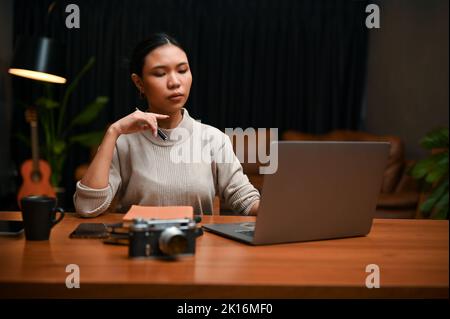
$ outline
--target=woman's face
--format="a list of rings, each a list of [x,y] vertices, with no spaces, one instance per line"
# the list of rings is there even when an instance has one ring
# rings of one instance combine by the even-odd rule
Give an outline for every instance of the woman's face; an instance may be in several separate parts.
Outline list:
[[[152,112],[166,114],[170,115],[177,112],[183,107],[187,100],[189,95],[192,82],[192,76],[185,52],[176,46],[168,44],[159,47],[155,49],[146,56],[142,72],[142,77],[140,78],[133,74],[132,78],[136,85],[146,96]]]

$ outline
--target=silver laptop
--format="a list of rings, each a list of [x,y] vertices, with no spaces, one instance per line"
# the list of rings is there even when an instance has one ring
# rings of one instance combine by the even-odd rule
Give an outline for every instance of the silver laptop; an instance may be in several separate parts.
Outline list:
[[[264,182],[258,215],[255,223],[211,224],[202,225],[205,230],[236,240],[255,245],[319,240],[367,235],[370,231],[377,200],[381,187],[383,173],[387,163],[390,144],[385,142],[278,141],[278,157],[278,170],[273,174],[264,176]]]

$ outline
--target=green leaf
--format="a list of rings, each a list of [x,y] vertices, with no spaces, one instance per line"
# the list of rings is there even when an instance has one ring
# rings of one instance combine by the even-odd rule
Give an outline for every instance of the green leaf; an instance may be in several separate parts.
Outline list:
[[[435,218],[438,219],[448,219],[448,215],[449,209],[448,204],[447,202],[447,207],[440,210],[436,213]]]
[[[427,200],[420,205],[419,210],[425,215],[423,216],[429,217],[431,211],[436,202],[436,200],[431,200],[429,197]]]
[[[53,91],[54,85],[53,83],[43,82],[42,83],[44,87],[45,95],[45,96],[50,99],[53,99]]]
[[[426,182],[431,183],[433,183],[439,180],[443,177],[448,174],[448,163],[443,162],[441,163],[437,163],[430,171],[426,177]]]
[[[105,133],[103,130],[99,131],[82,134],[71,137],[70,140],[71,143],[78,143],[83,146],[87,147],[91,147],[100,145],[101,142]]]
[[[53,146],[52,150],[55,155],[59,155],[63,153],[65,151],[66,147],[66,143],[64,141],[60,140],[56,140]]]
[[[65,161],[67,156],[67,153],[63,153],[57,156],[53,155],[50,162],[51,162],[52,172],[51,178],[51,182],[53,186],[60,186],[62,179],[63,170]]]
[[[414,167],[412,169],[410,173],[415,179],[421,179],[423,178],[429,173],[433,170],[436,165],[441,165],[441,163],[448,163],[448,152],[442,152],[440,153],[436,153],[425,159],[418,161]]]
[[[49,98],[41,97],[40,98],[36,100],[36,105],[47,109],[53,109],[59,107],[60,103],[56,101]]]
[[[93,66],[95,62],[95,57],[90,57],[90,59],[88,61],[82,69],[76,76],[74,79],[67,88],[65,92],[64,99],[67,100],[69,96],[70,96],[77,86],[79,82],[86,72],[90,70]]]
[[[70,96],[74,90],[77,86],[79,82],[86,72],[87,72],[91,69],[95,62],[95,58],[91,57],[86,64],[66,89],[64,94],[58,119],[57,132],[61,133],[63,126],[63,124],[65,112]]]
[[[438,201],[443,195],[446,191],[448,194],[448,189],[449,183],[448,179],[446,179],[441,181],[433,191],[425,202],[421,204],[419,208],[421,212],[422,212],[427,215],[429,215],[429,214],[435,205]]]
[[[88,105],[86,107],[79,115],[75,117],[73,121],[70,123],[69,127],[72,127],[78,125],[82,125],[87,124],[94,120],[109,100],[108,97],[104,96],[99,96],[92,102]]]
[[[439,200],[436,204],[435,207],[435,218],[442,219],[443,219],[447,218],[449,205],[449,195],[448,190]]]
[[[423,138],[421,139],[420,144],[420,145],[426,149],[443,148],[448,148],[449,146],[449,130],[446,128],[441,128],[430,132]]]
[[[420,179],[422,178],[433,168],[434,164],[434,159],[431,157],[418,161],[411,171],[411,175],[416,179]]]

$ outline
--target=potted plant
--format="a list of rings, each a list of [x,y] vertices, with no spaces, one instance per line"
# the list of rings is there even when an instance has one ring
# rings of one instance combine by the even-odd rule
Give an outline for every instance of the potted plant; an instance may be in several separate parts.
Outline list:
[[[425,217],[440,219],[448,219],[449,205],[449,132],[448,128],[440,128],[430,132],[420,141],[420,145],[431,152],[431,155],[424,159],[417,162],[411,169],[411,175],[422,183],[423,190],[426,195],[424,201],[420,204],[419,209],[420,213]]]
[[[53,90],[53,84],[47,83],[44,84],[44,95],[36,100],[35,104],[38,108],[38,117],[40,128],[42,128],[44,140],[41,141],[43,157],[47,160],[51,168],[51,183],[57,193],[65,192],[61,182],[65,162],[70,148],[76,143],[89,148],[95,145],[99,145],[104,135],[104,130],[90,132],[74,135],[73,130],[75,127],[89,124],[93,121],[108,102],[108,97],[104,96],[97,96],[91,103],[87,104],[81,112],[72,119],[68,119],[66,115],[66,109],[71,96],[81,79],[93,66],[95,62],[95,58],[91,57],[83,68],[75,77],[72,82],[65,87],[60,100],[54,97]],[[29,144],[29,139],[22,134],[18,134],[19,138]]]

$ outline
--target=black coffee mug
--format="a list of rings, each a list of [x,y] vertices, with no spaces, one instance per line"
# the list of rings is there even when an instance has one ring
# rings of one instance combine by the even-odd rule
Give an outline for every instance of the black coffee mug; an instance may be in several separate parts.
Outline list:
[[[61,221],[64,216],[64,211],[61,207],[56,207],[56,199],[52,197],[42,196],[28,196],[21,199],[22,215],[23,223],[24,221],[25,236],[27,240],[48,240],[50,235],[51,228]],[[59,219],[56,219],[56,212],[60,213]]]

